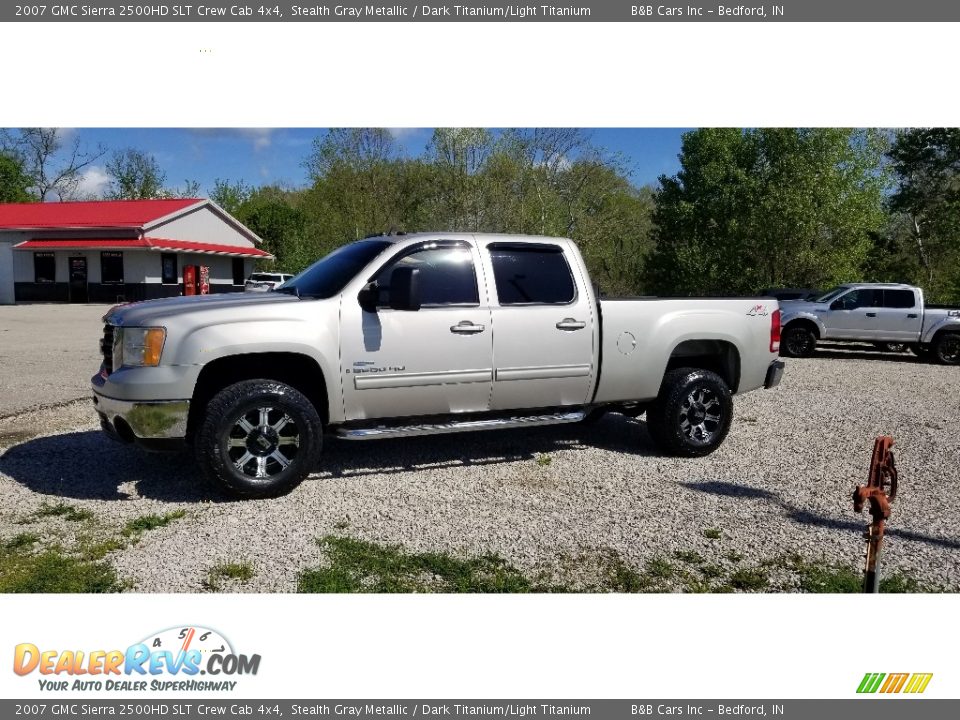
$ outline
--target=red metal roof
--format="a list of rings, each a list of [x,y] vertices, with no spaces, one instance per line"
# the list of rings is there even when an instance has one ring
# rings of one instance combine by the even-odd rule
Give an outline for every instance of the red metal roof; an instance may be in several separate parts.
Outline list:
[[[272,258],[271,254],[257,248],[251,247],[145,237],[141,239],[32,239],[15,245],[14,250],[29,250],[40,251],[90,249],[140,249],[158,251],[187,252],[245,257]]]
[[[97,227],[108,228],[141,228],[151,222],[204,201],[200,199],[156,199],[144,200],[24,203],[10,203],[0,204],[0,229],[35,229]]]

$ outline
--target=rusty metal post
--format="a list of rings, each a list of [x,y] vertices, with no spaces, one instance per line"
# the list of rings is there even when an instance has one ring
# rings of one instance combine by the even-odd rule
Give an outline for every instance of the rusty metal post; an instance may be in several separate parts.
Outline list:
[[[898,477],[892,447],[895,441],[890,436],[878,436],[875,441],[867,486],[857,486],[853,494],[854,510],[858,513],[862,512],[865,504],[869,502],[872,521],[865,535],[867,547],[864,576],[864,593],[879,593],[879,561],[886,520],[890,517],[890,505],[896,497]]]

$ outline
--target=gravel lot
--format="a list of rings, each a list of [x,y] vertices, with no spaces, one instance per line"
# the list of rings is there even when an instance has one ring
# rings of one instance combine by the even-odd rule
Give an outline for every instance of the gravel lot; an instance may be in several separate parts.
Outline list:
[[[153,455],[111,442],[99,432],[85,386],[97,363],[95,345],[102,307],[31,306],[0,309],[3,403],[0,424],[0,540],[15,536],[43,503],[65,502],[94,514],[84,524],[51,517],[31,529],[67,545],[78,535],[115,535],[130,519],[185,509],[187,515],[106,556],[137,592],[202,591],[212,566],[226,562],[251,562],[255,576],[222,588],[237,591],[294,591],[299,570],[325,562],[317,538],[331,533],[402,546],[409,551],[446,551],[460,556],[496,553],[528,573],[587,573],[592,559],[614,551],[630,567],[641,568],[652,558],[693,552],[718,565],[758,563],[787,553],[860,568],[866,517],[854,515],[850,497],[855,484],[864,482],[875,435],[893,434],[901,484],[883,554],[884,573],[900,570],[947,590],[960,590],[960,433],[960,369],[921,364],[910,357],[862,351],[823,351],[810,360],[789,360],[781,388],[737,397],[735,424],[726,442],[714,455],[697,460],[657,457],[642,422],[611,414],[597,424],[365,443],[328,440],[321,469],[286,498],[233,502],[200,479],[189,455]],[[59,400],[65,404],[11,416],[9,411]],[[25,339],[30,339],[29,373],[20,373]],[[45,333],[23,332],[46,312]],[[719,540],[706,537],[706,530],[720,530]],[[43,337],[64,334],[60,343]]]

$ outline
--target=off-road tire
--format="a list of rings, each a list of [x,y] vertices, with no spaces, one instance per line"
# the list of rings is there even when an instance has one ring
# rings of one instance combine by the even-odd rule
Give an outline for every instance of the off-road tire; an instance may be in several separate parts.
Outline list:
[[[807,327],[803,325],[796,325],[792,326],[788,326],[783,332],[781,340],[780,350],[781,354],[788,357],[803,358],[812,356],[816,348],[817,340],[815,333]]]
[[[952,332],[943,332],[935,338],[932,348],[932,355],[935,360],[941,364],[948,365],[955,365],[960,364],[960,333]]]
[[[289,492],[316,468],[322,448],[322,422],[313,404],[298,390],[283,383],[267,379],[254,379],[235,383],[218,392],[208,403],[194,442],[197,461],[206,476],[224,486],[235,495],[248,498],[272,497]]]
[[[670,371],[665,377],[658,397],[650,406],[647,413],[647,425],[648,431],[657,449],[666,454],[690,457],[704,456],[716,450],[722,443],[729,431],[733,415],[733,402],[730,390],[722,378],[714,372],[696,368],[681,368]]]

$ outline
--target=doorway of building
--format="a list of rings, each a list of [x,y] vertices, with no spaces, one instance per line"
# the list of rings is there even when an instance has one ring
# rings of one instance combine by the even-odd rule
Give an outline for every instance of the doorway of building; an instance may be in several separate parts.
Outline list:
[[[87,257],[70,257],[68,261],[69,271],[69,302],[74,303],[88,303],[87,269]]]

